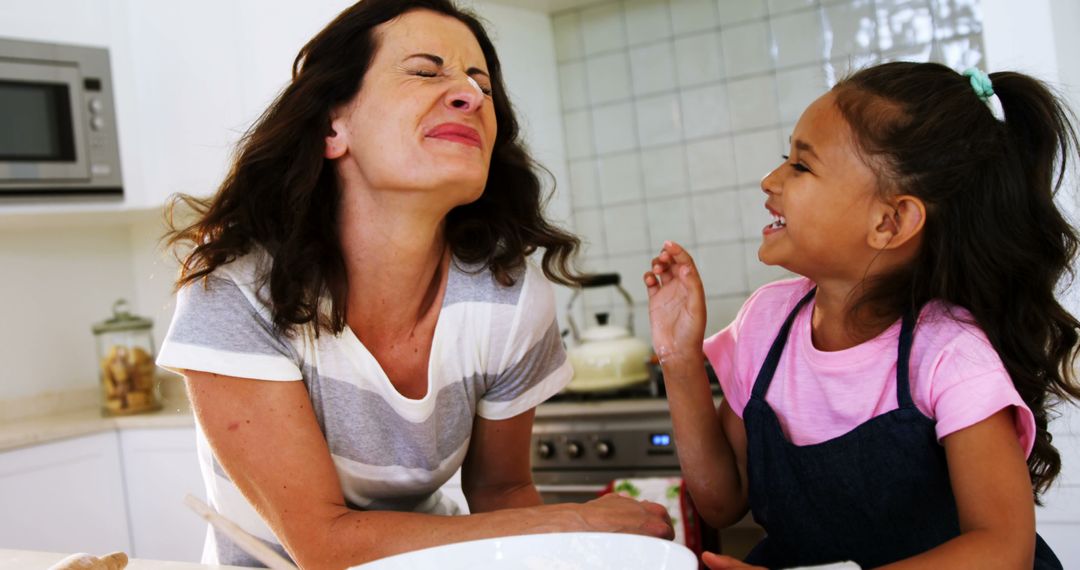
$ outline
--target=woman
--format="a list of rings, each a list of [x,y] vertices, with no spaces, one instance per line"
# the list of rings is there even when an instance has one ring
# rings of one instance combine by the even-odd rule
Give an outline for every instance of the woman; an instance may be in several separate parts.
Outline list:
[[[492,44],[478,21],[446,1],[364,0],[344,12],[300,51],[291,83],[240,144],[235,164],[216,197],[204,202],[183,198],[201,213],[198,222],[171,235],[171,243],[192,247],[183,258],[176,313],[158,363],[184,374],[198,422],[203,469],[211,502],[217,509],[306,568],[343,567],[410,550],[471,539],[527,533],[584,530],[619,531],[671,537],[671,524],[662,506],[620,498],[604,498],[582,505],[543,506],[531,480],[528,452],[534,406],[564,387],[571,375],[555,324],[551,280],[573,282],[566,267],[577,240],[543,220],[539,182],[521,145]],[[461,465],[463,488],[473,515],[450,518],[457,508],[436,491]],[[254,564],[224,536],[208,535],[206,562]],[[543,275],[525,256],[543,247]]]

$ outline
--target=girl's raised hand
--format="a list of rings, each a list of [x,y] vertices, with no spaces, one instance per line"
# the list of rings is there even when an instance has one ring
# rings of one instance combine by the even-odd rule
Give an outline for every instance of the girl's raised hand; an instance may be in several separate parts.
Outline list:
[[[702,350],[706,320],[706,309],[702,282],[692,258],[678,243],[667,241],[658,256],[652,260],[651,270],[643,275],[649,298],[649,311],[654,349],[663,366],[676,359],[685,359],[688,364],[700,365],[703,359]]]

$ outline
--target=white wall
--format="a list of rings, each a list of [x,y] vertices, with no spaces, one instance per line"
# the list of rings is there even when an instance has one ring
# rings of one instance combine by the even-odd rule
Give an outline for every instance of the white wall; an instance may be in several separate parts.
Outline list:
[[[0,399],[20,398],[69,390],[93,388],[97,381],[97,362],[91,325],[110,316],[113,302],[120,298],[135,302],[136,290],[131,263],[129,233],[126,227],[55,227],[37,230],[0,231],[0,323],[0,362],[4,363],[0,376]]]

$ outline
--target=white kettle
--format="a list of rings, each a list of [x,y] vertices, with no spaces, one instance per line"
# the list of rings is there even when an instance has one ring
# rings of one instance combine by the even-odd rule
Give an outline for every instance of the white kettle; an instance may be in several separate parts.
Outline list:
[[[591,392],[610,391],[647,381],[649,376],[648,362],[651,356],[651,349],[646,342],[633,336],[633,302],[628,292],[621,287],[619,273],[591,275],[572,296],[567,307],[567,317],[572,335],[577,344],[568,348],[568,355],[574,370],[574,375],[566,390],[572,392]],[[628,326],[624,327],[608,324],[608,313],[596,313],[596,324],[579,332],[572,316],[572,305],[583,289],[613,285],[627,302]]]

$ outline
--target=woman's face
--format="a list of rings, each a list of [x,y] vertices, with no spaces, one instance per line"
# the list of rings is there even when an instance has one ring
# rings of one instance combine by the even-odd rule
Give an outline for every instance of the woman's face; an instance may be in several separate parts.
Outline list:
[[[358,186],[372,190],[435,191],[452,206],[477,200],[485,187],[496,130],[496,121],[485,57],[474,35],[463,22],[432,11],[415,10],[381,25],[374,31],[378,47],[357,96],[332,114],[332,132],[326,141],[326,158],[337,159],[339,177],[345,182],[345,192]]]

